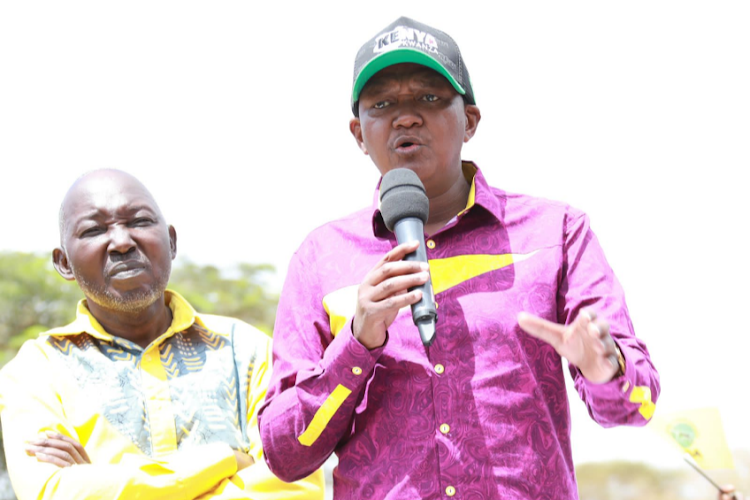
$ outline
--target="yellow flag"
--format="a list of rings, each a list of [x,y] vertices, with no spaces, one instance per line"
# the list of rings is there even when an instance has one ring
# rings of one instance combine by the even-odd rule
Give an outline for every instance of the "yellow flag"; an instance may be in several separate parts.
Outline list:
[[[734,465],[732,456],[726,441],[720,415],[717,408],[704,408],[681,411],[663,415],[656,415],[649,424],[649,427],[655,430],[669,441],[691,456],[699,466],[705,469],[733,469]]]

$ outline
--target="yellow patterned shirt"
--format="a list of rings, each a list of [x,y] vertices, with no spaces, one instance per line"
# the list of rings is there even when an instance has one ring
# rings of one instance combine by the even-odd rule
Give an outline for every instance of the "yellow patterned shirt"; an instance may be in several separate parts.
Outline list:
[[[319,470],[297,483],[285,483],[273,476],[264,462],[257,427],[257,411],[265,396],[270,372],[270,339],[260,331],[237,319],[196,313],[178,293],[166,291],[166,301],[174,314],[170,328],[145,348],[106,332],[89,311],[84,299],[78,305],[76,320],[67,326],[51,330],[24,344],[16,357],[0,371],[0,407],[6,456],[13,487],[20,500],[53,498],[74,499],[323,499],[323,472]],[[46,431],[56,431],[79,441],[85,448],[92,463],[65,468],[40,462],[25,453],[25,442]],[[243,449],[255,459],[255,464],[238,472],[232,449]]]

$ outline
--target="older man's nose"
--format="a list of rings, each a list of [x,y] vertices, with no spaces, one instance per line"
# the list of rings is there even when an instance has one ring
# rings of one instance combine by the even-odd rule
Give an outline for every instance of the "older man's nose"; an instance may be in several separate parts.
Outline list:
[[[109,253],[114,253],[125,254],[135,249],[136,243],[132,237],[128,228],[120,225],[115,225],[110,230],[110,239],[108,249]]]

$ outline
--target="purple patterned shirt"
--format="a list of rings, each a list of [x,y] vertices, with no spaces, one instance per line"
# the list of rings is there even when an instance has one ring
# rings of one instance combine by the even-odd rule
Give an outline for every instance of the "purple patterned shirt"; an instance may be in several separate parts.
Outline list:
[[[625,374],[601,385],[589,382],[571,365],[575,386],[593,418],[603,426],[645,424],[652,415],[660,384],[644,343],[635,338],[621,289],[583,213],[566,205],[490,188],[474,164],[465,162],[463,167],[472,187],[466,210],[426,241],[439,316],[435,344],[425,349],[407,307],[398,314],[385,345],[370,352],[352,336],[351,325],[358,285],[379,259],[397,243],[385,227],[376,205],[324,226],[311,233],[293,257],[279,305],[275,330],[273,375],[260,417],[260,429],[266,459],[273,472],[286,481],[308,476],[335,451],[340,461],[333,475],[335,499],[576,499],[577,493],[570,441],[570,419],[562,361],[551,346],[524,333],[517,324],[517,313],[525,311],[559,323],[571,323],[582,308],[590,308],[610,322],[612,335],[626,360]]]

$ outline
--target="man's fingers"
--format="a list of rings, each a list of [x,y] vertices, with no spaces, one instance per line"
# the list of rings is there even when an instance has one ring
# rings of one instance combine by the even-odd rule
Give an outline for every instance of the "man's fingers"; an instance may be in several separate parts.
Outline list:
[[[373,302],[373,307],[376,312],[381,312],[387,310],[397,310],[415,303],[421,299],[423,293],[419,290],[415,290],[411,292],[406,292],[396,293],[384,299],[377,302]]]
[[[363,284],[367,284],[374,286],[391,277],[399,275],[412,274],[422,271],[426,271],[428,267],[426,263],[415,261],[405,261],[403,260],[406,255],[413,252],[418,247],[419,243],[415,241],[398,245],[391,250],[372,268],[363,281]]]
[[[430,278],[428,272],[421,272],[416,274],[412,274],[390,278],[374,287],[370,299],[374,302],[378,302],[392,296],[401,294],[409,288],[423,284]]]
[[[566,327],[524,312],[520,312],[517,317],[519,326],[527,333],[546,342],[556,348],[564,339]]]
[[[44,453],[40,452],[37,452],[36,455],[37,460],[40,462],[50,463],[59,467],[69,467],[73,465],[73,463],[59,458],[51,454]]]
[[[47,431],[46,434],[48,438],[55,439],[66,444],[61,447],[64,449],[70,450],[71,454],[77,463],[90,463],[90,460],[84,447],[79,442],[72,438],[52,431]]]
[[[609,325],[605,322],[592,321],[587,326],[587,334],[595,341],[591,344],[596,352],[605,355],[616,355],[615,346],[614,341],[609,333]]]
[[[68,459],[74,463],[82,464],[85,463],[90,463],[90,459],[82,445],[72,438],[63,435],[53,431],[46,431],[39,438],[29,441],[29,446],[34,448],[36,454],[41,453],[63,459],[67,461]],[[29,447],[27,447],[27,454],[29,451]]]
[[[36,460],[48,463],[52,463],[60,467],[67,467],[76,463],[74,459],[67,453],[61,450],[51,447],[43,447],[31,445],[26,445],[26,451],[29,456],[34,456],[38,459]]]
[[[91,461],[85,449],[81,444],[76,442],[77,448],[80,455],[84,463],[89,463],[90,465]]]
[[[383,263],[392,262],[403,260],[404,257],[410,253],[414,252],[419,246],[419,242],[415,240],[415,241],[403,243],[398,245],[389,251],[381,260],[379,264],[382,265]]]
[[[588,309],[583,308],[580,312],[577,318],[578,319],[584,319],[588,321],[594,321],[597,319],[597,315],[595,311]]]
[[[428,271],[429,267],[426,263],[414,261],[398,261],[396,262],[389,262],[377,267],[370,271],[363,281],[363,283],[371,286],[375,286],[391,278],[398,276],[405,276]]]

